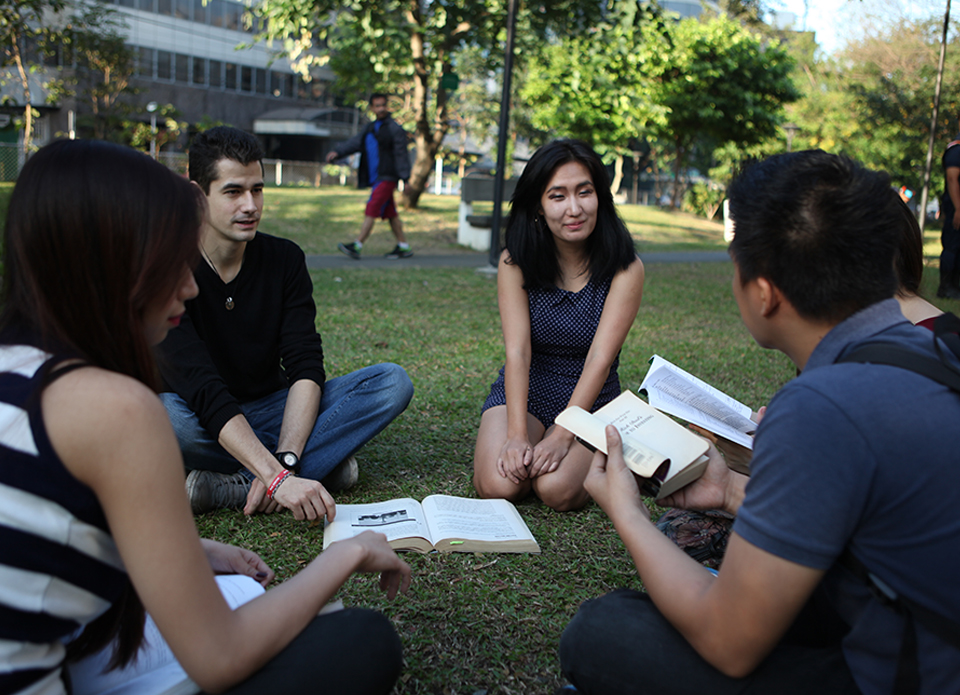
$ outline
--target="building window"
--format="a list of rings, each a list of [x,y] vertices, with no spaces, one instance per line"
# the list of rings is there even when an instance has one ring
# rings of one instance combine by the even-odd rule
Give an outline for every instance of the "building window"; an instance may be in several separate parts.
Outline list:
[[[202,24],[207,24],[209,20],[206,1],[202,0],[193,0],[193,17],[195,22]]]
[[[154,59],[154,50],[151,48],[139,47],[138,51],[137,74],[142,77],[153,80],[155,76]]]
[[[190,81],[190,57],[182,54],[175,54],[175,80],[178,82],[182,82],[186,83]]]
[[[175,17],[189,21],[193,19],[192,11],[194,3],[193,0],[174,0],[174,15]]]
[[[117,3],[118,5],[126,7],[133,8],[136,6],[136,0],[118,0]]]
[[[284,93],[288,98],[297,98],[297,82],[298,84],[297,76],[293,74],[285,74]]]
[[[211,26],[224,27],[224,4],[223,0],[209,0],[208,9],[210,16],[210,22]]]
[[[225,80],[224,85],[227,90],[237,90],[237,65],[234,63],[229,63],[225,63]]]
[[[156,12],[155,5],[155,0],[136,0],[137,4],[137,9],[148,12]]]
[[[206,63],[205,59],[197,57],[192,58],[192,83],[198,85],[202,85],[206,84]]]
[[[236,3],[230,2],[224,2],[224,14],[225,18],[224,23],[224,27],[231,30],[238,31],[241,29],[242,23],[242,6]]]
[[[164,15],[168,15],[168,16],[173,14],[173,0],[157,0],[157,10],[158,14]]]
[[[157,50],[157,69],[156,76],[158,80],[172,80],[172,62],[173,54],[168,51]]]
[[[255,91],[259,94],[268,94],[267,83],[267,71],[257,67],[254,71],[255,79]]]
[[[252,76],[253,70],[251,66],[240,66],[241,84],[241,91],[246,92],[251,92],[253,88]]]
[[[209,81],[210,87],[219,88],[223,86],[223,62],[215,60],[209,60]]]

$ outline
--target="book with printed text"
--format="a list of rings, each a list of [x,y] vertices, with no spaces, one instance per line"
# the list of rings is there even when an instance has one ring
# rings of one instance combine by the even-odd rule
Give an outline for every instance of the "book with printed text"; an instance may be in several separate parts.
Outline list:
[[[640,391],[646,394],[650,405],[661,411],[698,426],[718,436],[752,450],[754,433],[757,427],[756,415],[750,408],[659,356],[655,354],[651,359],[648,371],[640,386]]]
[[[337,505],[334,522],[327,521],[324,530],[324,550],[332,543],[358,535],[367,530],[383,533],[394,550],[411,550],[423,553],[432,551],[453,552],[540,553],[539,546],[513,504],[504,499],[477,499],[443,495],[432,495],[419,502],[411,498],[400,498],[378,503]]]
[[[657,410],[629,391],[625,392],[592,414],[576,406],[569,407],[557,416],[556,423],[573,433],[586,447],[607,453],[605,426],[614,425],[621,435],[625,464],[643,480],[642,492],[657,499],[668,496],[701,476],[706,467],[708,442]]]

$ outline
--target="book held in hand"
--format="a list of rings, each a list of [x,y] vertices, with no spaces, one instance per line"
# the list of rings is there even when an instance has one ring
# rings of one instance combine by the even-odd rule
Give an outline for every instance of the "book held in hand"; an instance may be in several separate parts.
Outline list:
[[[589,448],[607,453],[605,428],[608,424],[616,427],[622,437],[625,464],[644,481],[641,487],[642,492],[657,499],[664,498],[700,477],[705,469],[708,461],[706,454],[709,443],[642,400],[630,391],[626,391],[615,399],[592,414],[576,406],[572,406],[559,414],[555,422],[575,435]]]
[[[539,546],[513,504],[503,499],[475,499],[444,495],[430,495],[421,503],[409,497],[368,504],[337,504],[335,520],[325,522],[323,549],[334,542],[350,538],[368,530],[385,534],[390,545],[396,550],[412,550],[423,553],[432,551],[453,552],[540,553]]]
[[[646,376],[640,386],[640,391],[646,393],[650,405],[661,411],[679,418],[751,450],[753,446],[753,435],[757,426],[754,414],[750,408],[659,356],[654,354]]]

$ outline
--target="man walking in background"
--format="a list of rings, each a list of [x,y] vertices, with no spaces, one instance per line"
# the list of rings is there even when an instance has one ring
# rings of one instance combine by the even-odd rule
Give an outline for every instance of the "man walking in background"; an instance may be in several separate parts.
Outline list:
[[[407,150],[407,134],[390,115],[385,94],[376,93],[370,96],[369,105],[376,118],[357,135],[329,152],[326,159],[328,163],[356,152],[361,153],[358,175],[358,188],[372,187],[371,195],[366,206],[364,220],[359,234],[354,242],[337,244],[340,251],[354,259],[360,260],[363,245],[370,235],[377,218],[388,220],[397,242],[395,248],[385,256],[391,259],[409,258],[413,254],[404,234],[401,221],[394,200],[394,193],[398,181],[409,178],[410,166]]]

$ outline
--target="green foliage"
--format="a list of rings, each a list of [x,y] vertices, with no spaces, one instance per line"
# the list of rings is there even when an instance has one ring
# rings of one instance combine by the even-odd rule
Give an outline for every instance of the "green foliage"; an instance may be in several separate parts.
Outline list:
[[[151,141],[155,139],[157,152],[164,145],[177,139],[188,126],[186,122],[177,120],[181,112],[171,104],[158,105],[156,113],[157,117],[157,133],[153,133],[151,125],[138,120],[123,120],[122,131],[127,137],[129,144],[136,148],[149,149]]]
[[[132,107],[124,101],[125,97],[136,95],[139,91],[129,84],[135,69],[135,53],[121,33],[125,25],[121,15],[112,7],[101,2],[79,4],[61,38],[65,53],[75,60],[78,68],[66,84],[78,90],[78,96],[87,102],[91,113],[80,115],[79,125],[89,130],[94,138],[129,142],[129,131],[123,123],[131,115]]]
[[[451,0],[447,2],[428,2],[424,0],[353,0],[347,3],[330,0],[265,0],[253,10],[264,22],[263,38],[281,41],[284,53],[297,60],[304,74],[315,64],[328,62],[337,75],[343,97],[364,102],[371,90],[402,94],[397,112],[407,129],[412,130],[416,148],[416,160],[403,196],[406,207],[416,207],[433,169],[434,159],[451,124],[451,92],[443,86],[443,77],[454,73],[457,53],[470,46],[480,47],[484,56],[495,62],[503,39],[506,7],[502,0]],[[524,3],[522,26],[530,27],[530,35],[544,36],[549,27],[562,32],[583,28],[599,16],[600,5],[568,0],[557,0],[527,8]],[[319,41],[331,52],[322,56],[310,52]]]
[[[586,33],[565,37],[544,47],[530,62],[528,75],[521,92],[522,100],[534,107],[532,125],[549,135],[541,140],[557,137],[574,137],[587,141],[601,154],[626,152],[630,140],[656,120],[663,120],[664,108],[651,100],[652,84],[649,67],[656,53],[669,41],[657,10],[635,0],[621,0],[613,4],[603,21]]]
[[[0,0],[0,68],[9,68],[14,76],[9,79],[17,83],[22,90],[23,117],[21,126],[24,131],[24,145],[27,150],[31,150],[32,125],[35,114],[28,76],[28,72],[34,72],[38,66],[28,63],[27,49],[32,46],[42,55],[53,50],[59,35],[61,15],[68,6],[66,0]],[[0,79],[6,82],[8,78],[4,74]]]
[[[678,199],[680,179],[695,148],[710,151],[730,142],[742,148],[755,145],[776,134],[783,117],[783,105],[796,100],[799,95],[790,77],[793,60],[776,42],[764,43],[761,38],[727,17],[720,16],[706,21],[687,19],[679,22],[671,34],[673,46],[658,53],[656,101],[669,110],[663,124],[655,128],[657,135],[672,146],[676,184],[674,199]]]
[[[125,125],[131,111],[122,98],[138,93],[128,83],[134,71],[134,55],[121,32],[125,26],[121,14],[112,6],[103,2],[83,2],[76,0],[1,0],[0,9],[0,67],[12,67],[22,88],[25,102],[35,101],[36,95],[31,95],[26,75],[27,71],[46,74],[41,61],[59,56],[64,64],[77,66],[75,70],[66,70],[60,78],[48,78],[44,83],[48,101],[56,104],[75,94],[88,105],[89,111],[78,115],[78,129],[97,138],[129,143],[130,129]],[[34,112],[25,107],[22,123],[28,145]],[[28,45],[33,53],[25,53]]]
[[[713,220],[717,213],[725,196],[725,189],[719,185],[700,181],[696,183],[687,190],[682,206],[684,210]]]
[[[895,185],[905,185],[915,191],[920,191],[926,157],[943,20],[942,15],[923,18],[873,14],[874,3],[863,2],[856,20],[862,36],[851,41],[833,57],[817,53],[811,37],[797,41],[790,48],[799,65],[794,79],[804,98],[787,108],[788,118],[800,127],[793,149],[816,147],[850,156],[870,167],[889,171]],[[944,145],[956,132],[956,119],[960,104],[960,56],[948,47],[944,72],[931,190],[935,194],[943,188],[943,176],[937,161]]]

